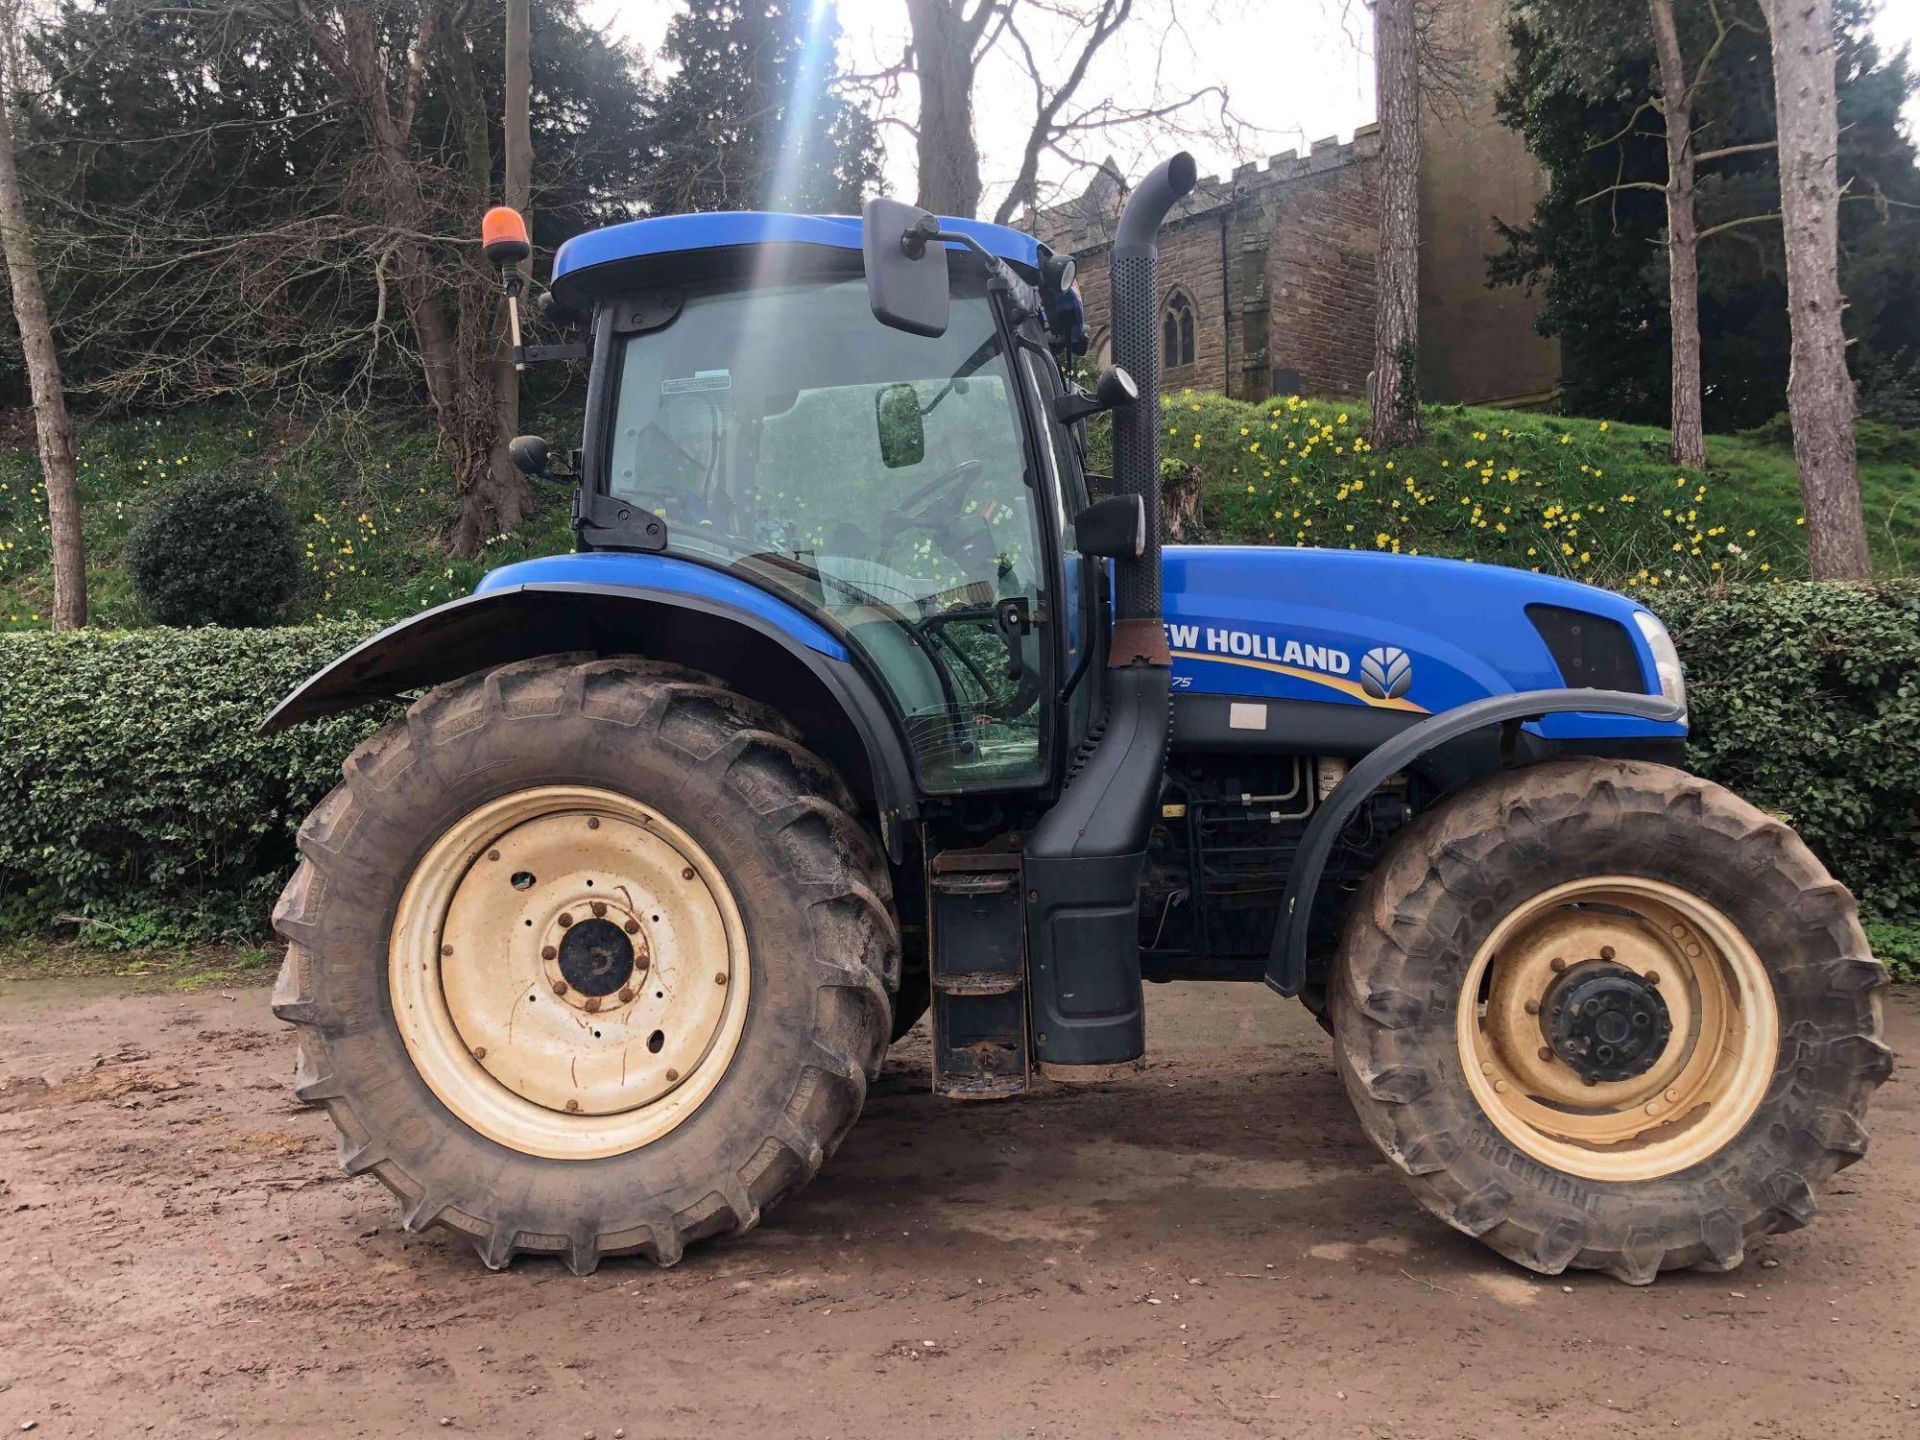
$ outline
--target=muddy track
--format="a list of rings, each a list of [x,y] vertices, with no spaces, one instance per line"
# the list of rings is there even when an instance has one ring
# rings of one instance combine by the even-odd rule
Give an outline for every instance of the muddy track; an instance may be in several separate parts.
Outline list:
[[[972,1436],[1618,1436],[1660,1433],[1864,1440],[1920,1433],[1920,1102],[1904,1068],[1876,1097],[1868,1159],[1838,1177],[1813,1228],[1759,1243],[1733,1275],[1673,1274],[1640,1291],[1595,1275],[1534,1279],[1425,1216],[1363,1139],[1311,1021],[1252,987],[1167,987],[1150,993],[1151,1064],[1131,1080],[1093,1089],[1050,1088],[1013,1105],[952,1106],[925,1093],[923,1035],[897,1048],[851,1135],[814,1184],[749,1235],[698,1248],[675,1270],[615,1260],[584,1281],[543,1260],[493,1276],[449,1236],[407,1237],[377,1182],[340,1176],[324,1115],[291,1099],[292,1036],[268,1016],[266,990],[127,996],[97,982],[0,983],[0,1429],[63,1435],[423,1434],[579,1436],[856,1436],[941,1431]],[[1920,1053],[1920,997],[1900,992],[1888,1002],[1888,1039],[1902,1055]]]

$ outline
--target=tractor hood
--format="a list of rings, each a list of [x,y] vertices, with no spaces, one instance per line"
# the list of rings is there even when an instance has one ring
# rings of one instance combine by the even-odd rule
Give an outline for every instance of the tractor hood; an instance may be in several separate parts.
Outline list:
[[[1627,597],[1565,579],[1471,562],[1327,549],[1168,546],[1164,553],[1164,614],[1173,663],[1173,694],[1244,697],[1250,700],[1299,701],[1399,712],[1413,719],[1495,694],[1585,686],[1660,694],[1655,654],[1636,614],[1652,615]],[[1603,715],[1548,716],[1528,727],[1549,738],[1682,735],[1685,727]]]

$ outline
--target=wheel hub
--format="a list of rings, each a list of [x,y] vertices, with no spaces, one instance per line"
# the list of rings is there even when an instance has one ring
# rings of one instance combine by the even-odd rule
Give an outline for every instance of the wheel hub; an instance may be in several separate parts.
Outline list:
[[[1560,975],[1549,989],[1542,1009],[1543,1027],[1555,1055],[1584,1080],[1610,1083],[1634,1078],[1650,1070],[1665,1050],[1673,1026],[1658,986],[1643,975],[1611,962],[1595,960],[1576,965]]]
[[[586,918],[578,918],[569,910],[562,910],[549,921],[542,936],[541,956],[543,972],[555,998],[577,1010],[602,1014],[633,1002],[647,980],[654,963],[649,940],[637,914],[620,902],[585,902]]]

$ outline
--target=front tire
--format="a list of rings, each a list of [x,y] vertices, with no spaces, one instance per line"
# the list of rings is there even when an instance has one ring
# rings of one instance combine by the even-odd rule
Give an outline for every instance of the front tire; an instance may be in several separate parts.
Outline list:
[[[1830,1175],[1865,1154],[1867,1097],[1890,1073],[1891,1053],[1881,1042],[1880,991],[1888,981],[1859,928],[1853,900],[1790,829],[1718,786],[1664,766],[1578,759],[1498,775],[1443,800],[1400,836],[1354,902],[1329,994],[1338,1066],[1366,1132],[1433,1214],[1541,1274],[1590,1267],[1642,1285],[1664,1268],[1733,1269],[1751,1238],[1807,1224]]]
[[[885,865],[838,777],[772,712],[695,673],[638,660],[558,656],[515,664],[436,689],[348,757],[344,780],[300,829],[301,864],[276,907],[275,927],[289,943],[273,1007],[300,1032],[298,1094],[329,1109],[349,1173],[371,1172],[401,1199],[408,1230],[443,1226],[467,1236],[494,1269],[521,1252],[554,1254],[584,1274],[606,1254],[639,1253],[672,1265],[690,1241],[752,1227],[765,1209],[812,1177],[856,1118],[889,1036],[900,943]]]

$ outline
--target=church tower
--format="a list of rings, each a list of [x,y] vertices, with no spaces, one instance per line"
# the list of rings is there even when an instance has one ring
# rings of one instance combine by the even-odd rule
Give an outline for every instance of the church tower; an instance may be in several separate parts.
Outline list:
[[[1546,181],[1519,135],[1496,120],[1492,105],[1509,57],[1505,25],[1506,0],[1445,0],[1435,6],[1436,38],[1460,77],[1453,94],[1428,93],[1423,104],[1420,183],[1420,379],[1424,399],[1441,403],[1525,402],[1544,399],[1559,384],[1560,348],[1533,328],[1539,301],[1518,286],[1486,287],[1486,257],[1505,248],[1494,224],[1495,217],[1517,226],[1529,223]]]

